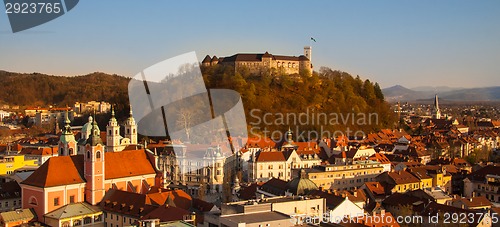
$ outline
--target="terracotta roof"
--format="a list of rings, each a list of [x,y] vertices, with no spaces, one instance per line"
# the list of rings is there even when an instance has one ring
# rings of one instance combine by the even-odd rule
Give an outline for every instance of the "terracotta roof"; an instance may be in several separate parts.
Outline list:
[[[192,206],[193,208],[198,210],[202,212],[208,212],[212,210],[215,205],[212,203],[207,202],[203,200],[195,198],[195,199],[191,200],[193,201],[193,205]]]
[[[149,174],[155,174],[156,172],[153,167],[148,158],[145,150],[126,150],[128,151],[114,152],[105,152],[105,179],[113,179],[131,176],[135,176]]]
[[[252,137],[247,139],[246,147],[255,148],[253,147],[262,148],[270,147],[272,148],[276,147],[276,142],[268,138],[262,137]]]
[[[466,205],[469,209],[481,207],[490,206],[490,208],[493,204],[485,197],[483,196],[479,196],[477,197],[473,197],[469,199],[465,198],[459,198],[453,201],[459,201]]]
[[[76,155],[74,156],[56,156],[50,158],[22,183],[25,184],[40,187],[48,187],[80,183],[84,183],[84,159],[83,155]],[[156,173],[146,154],[146,150],[128,150],[130,151],[114,152],[105,152],[105,179],[112,179]]]
[[[366,182],[365,184],[368,190],[372,192],[374,196],[381,196],[386,194],[384,186],[379,182]]]
[[[162,222],[165,222],[183,220],[185,216],[190,214],[190,212],[184,209],[176,207],[174,207],[166,205],[167,206],[160,206],[156,208],[155,208],[146,214],[145,216],[141,217],[141,220],[155,219],[159,219],[161,223]]]
[[[428,172],[426,168],[422,167],[412,167],[408,169],[409,172],[419,179],[432,179],[432,177],[428,175]]]
[[[383,200],[382,205],[385,206],[395,206],[395,207],[399,206],[414,205],[421,204],[425,204],[429,202],[428,200],[420,198],[406,194],[398,193],[394,193]]]
[[[257,162],[275,162],[286,161],[284,154],[282,152],[278,152],[275,151],[271,152],[261,152],[259,153],[257,158]]]
[[[152,205],[164,205],[166,202],[168,197],[169,198],[175,203],[176,207],[177,207],[188,210],[192,205],[192,197],[182,190],[178,189],[174,190],[167,190],[161,189],[155,192],[151,191],[146,194],[146,203]]]
[[[23,147],[21,150],[20,154],[29,155],[40,155],[42,156],[49,155],[51,156],[58,153],[58,148],[56,147],[40,147],[36,148],[32,147]]]
[[[479,181],[484,182],[485,180],[485,176],[489,174],[495,175],[499,175],[500,171],[500,166],[498,166],[488,165],[468,175],[467,178],[473,181]]]
[[[371,160],[377,161],[383,164],[387,164],[392,162],[383,154],[379,153],[376,153],[369,158]]]
[[[257,188],[261,186],[263,184],[259,185],[258,183],[253,183],[246,187],[245,187],[239,190],[238,194],[240,199],[245,200],[255,199],[256,198],[256,194]]]
[[[119,213],[125,215],[140,218],[147,214],[151,211],[155,209],[155,207],[151,205],[146,204],[146,194],[139,194],[131,192],[110,189],[105,195],[99,205],[104,211],[109,212]]]
[[[83,155],[77,155],[75,156],[65,156],[51,157],[22,183],[23,184],[39,187],[49,187],[82,183],[86,183],[83,176]]]
[[[285,193],[287,189],[287,182],[276,178],[272,178],[269,180],[260,187],[261,190],[271,193],[278,196],[281,195],[285,195]]]
[[[420,182],[419,179],[414,176],[410,173],[405,171],[400,171],[396,172],[388,172],[389,177],[391,177],[394,181],[395,183],[399,185],[400,184],[419,183]]]
[[[310,142],[296,142],[294,143],[298,146],[297,149],[297,153],[298,155],[309,154],[319,154],[320,148],[317,143],[318,142],[312,141]]]

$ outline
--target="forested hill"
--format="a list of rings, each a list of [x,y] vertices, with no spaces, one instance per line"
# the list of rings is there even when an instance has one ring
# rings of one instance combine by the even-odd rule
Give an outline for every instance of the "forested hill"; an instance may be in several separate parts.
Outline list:
[[[226,88],[238,91],[242,96],[247,118],[249,125],[256,122],[255,116],[263,117],[264,113],[307,113],[311,114],[330,113],[340,114],[349,121],[345,124],[342,119],[337,119],[339,124],[332,124],[330,116],[326,125],[321,122],[313,122],[300,126],[302,130],[344,130],[348,127],[352,130],[361,130],[368,132],[387,127],[392,127],[394,120],[394,115],[384,97],[378,84],[367,80],[362,80],[359,76],[354,77],[345,72],[335,71],[328,68],[323,68],[311,75],[281,75],[271,70],[255,75],[250,73],[246,70],[235,71],[228,67],[215,66],[206,68],[202,66],[202,72],[208,88]],[[106,101],[117,105],[118,109],[126,108],[128,101],[128,83],[130,78],[102,73],[92,73],[87,75],[70,77],[52,76],[37,73],[29,74],[23,74],[0,71],[0,103],[26,106],[67,105],[71,106],[77,101],[81,102],[92,101]],[[377,114],[377,121],[366,124],[351,121],[353,114]],[[282,124],[277,124],[267,127],[268,130],[285,130],[296,125],[288,121]],[[276,120],[274,115],[266,120]],[[253,109],[258,110],[250,114]]]
[[[256,75],[244,69],[236,72],[230,67],[215,66],[201,67],[207,87],[214,88],[227,88],[236,90],[242,95],[248,124],[257,123],[256,115],[263,120],[263,115],[267,113],[306,113],[317,116],[323,113],[328,115],[327,125],[322,124],[326,121],[309,118],[310,122],[306,125],[301,125],[299,129],[312,131],[339,130],[361,130],[369,132],[388,127],[392,128],[395,117],[388,103],[384,101],[384,96],[379,85],[368,80],[362,80],[359,76],[353,77],[348,73],[334,70],[324,67],[311,75],[306,72],[301,72],[301,75],[283,75],[273,70],[264,71]],[[361,116],[358,114],[377,114],[378,120],[365,125],[357,119],[353,125],[350,117],[345,125],[341,118],[339,124],[331,125],[335,122],[335,114],[346,119],[352,115]],[[265,126],[270,130],[286,130],[289,126],[296,127],[288,121],[283,125],[266,126],[264,122],[258,125],[261,129]],[[269,119],[276,120],[280,115],[273,114]],[[259,109],[251,114],[252,109]]]
[[[48,105],[67,106],[72,106],[77,101],[81,102],[92,101],[106,101],[112,103],[120,104],[128,103],[127,86],[130,79],[125,77],[96,72],[87,75],[70,77],[56,76],[51,76],[38,73],[24,74],[0,71],[0,103],[5,103],[13,105],[30,106],[44,106]]]

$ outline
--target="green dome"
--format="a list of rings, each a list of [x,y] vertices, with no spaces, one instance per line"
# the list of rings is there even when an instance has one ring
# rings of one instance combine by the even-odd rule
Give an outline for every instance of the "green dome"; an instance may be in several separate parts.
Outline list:
[[[294,195],[304,195],[313,190],[317,190],[318,188],[316,184],[314,182],[307,178],[305,171],[302,168],[298,176],[287,183],[286,188],[288,191]]]

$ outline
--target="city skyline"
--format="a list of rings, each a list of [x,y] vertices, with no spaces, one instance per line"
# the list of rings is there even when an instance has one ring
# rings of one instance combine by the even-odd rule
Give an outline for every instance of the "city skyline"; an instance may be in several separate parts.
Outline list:
[[[312,62],[316,71],[322,66],[344,71],[378,83],[384,88],[399,84],[409,88],[421,86],[482,87],[499,85],[497,81],[500,65],[496,64],[500,59],[500,3],[493,1],[472,2],[464,1],[374,2],[271,2],[241,3],[236,6],[227,2],[191,3],[175,2],[148,4],[141,4],[131,1],[119,2],[81,1],[75,9],[58,19],[30,30],[14,34],[10,30],[6,14],[0,15],[0,70],[28,73],[35,72],[58,75],[82,75],[97,71],[131,77],[144,68],[163,60],[194,50],[200,62],[205,55],[229,56],[238,53],[268,53],[298,56],[302,54],[303,47],[312,44]],[[318,42],[310,42],[311,36]]]

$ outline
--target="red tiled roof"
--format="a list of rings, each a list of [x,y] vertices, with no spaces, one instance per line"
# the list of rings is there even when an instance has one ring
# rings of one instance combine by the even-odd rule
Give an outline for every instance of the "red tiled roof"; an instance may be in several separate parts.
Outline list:
[[[131,216],[138,218],[144,216],[156,208],[151,205],[146,204],[146,194],[139,194],[131,192],[110,189],[105,195],[100,203],[100,207],[105,211],[119,213],[124,215]]]
[[[28,147],[23,147],[21,150],[20,154],[29,155],[40,155],[42,156],[49,155],[51,156],[58,153],[58,148],[56,147],[40,147],[36,148]]]
[[[489,206],[490,206],[491,208],[492,204],[486,197],[482,196],[477,196],[479,197],[473,197],[469,199],[465,198],[459,198],[454,201],[460,201],[466,205],[469,209],[480,207]]]
[[[141,220],[155,219],[159,219],[161,223],[162,222],[176,221],[180,220],[184,220],[185,216],[190,214],[190,212],[184,209],[176,207],[168,206],[169,205],[165,206],[160,206],[154,209],[147,214],[143,217],[142,216]]]
[[[298,155],[309,154],[319,154],[319,151],[320,149],[317,143],[318,142],[296,142],[294,143],[298,146],[297,149],[297,153]]]
[[[197,199],[196,198],[192,200],[193,202],[192,208],[193,206],[193,208],[203,212],[207,212],[212,210],[215,205],[212,203],[207,202],[203,200]]]
[[[376,153],[369,158],[371,160],[377,161],[383,164],[391,163],[391,161],[383,154],[380,153]]]
[[[149,174],[155,174],[156,172],[153,167],[148,158],[145,150],[126,150],[128,151],[114,152],[105,152],[105,179],[113,179],[131,176],[135,176]]]
[[[25,184],[40,187],[48,187],[81,183],[85,183],[84,172],[84,159],[83,155],[77,155],[73,156],[58,156],[50,158],[22,183]],[[128,150],[130,151],[114,152],[105,152],[105,179],[112,179],[156,173],[146,154],[146,150]]]
[[[183,209],[189,209],[192,205],[192,199],[190,195],[189,195],[185,192],[179,189],[173,190],[165,190],[159,189],[158,191],[154,192],[151,191],[146,194],[146,202],[147,204],[156,205],[164,205],[168,198],[172,199],[176,206]]]
[[[397,172],[388,172],[389,177],[391,177],[397,185],[398,184],[403,184],[416,183],[420,182],[419,179],[414,176],[410,173],[405,171],[399,171]]]
[[[281,152],[260,152],[257,158],[257,162],[271,162],[286,161],[284,154]]]
[[[273,148],[276,147],[276,143],[272,140],[268,138],[262,137],[251,137],[247,139],[246,147],[255,148],[264,148],[269,147]]]
[[[372,192],[374,195],[375,196],[385,195],[385,189],[380,182],[366,182],[365,184],[368,190]]]
[[[86,183],[83,176],[83,155],[77,155],[75,156],[65,156],[51,157],[22,183],[23,184],[39,187],[49,187],[82,183]]]
[[[246,187],[242,188],[238,193],[239,194],[239,198],[245,200],[255,199],[256,198],[256,194],[257,188],[264,184],[263,183],[259,184],[260,183],[253,183]]]

